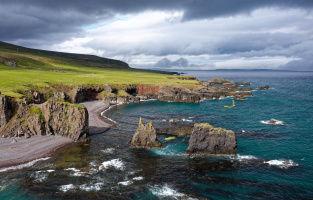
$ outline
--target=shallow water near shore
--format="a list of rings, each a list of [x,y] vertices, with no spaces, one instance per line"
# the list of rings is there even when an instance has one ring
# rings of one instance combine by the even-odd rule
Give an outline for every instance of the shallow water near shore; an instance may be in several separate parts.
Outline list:
[[[115,106],[106,112],[107,116],[119,124],[105,133],[93,136],[90,146],[78,145],[68,148],[53,160],[35,165],[30,168],[7,174],[0,175],[0,199],[181,199],[308,199],[313,198],[313,165],[313,156],[312,152],[313,134],[312,114],[313,106],[313,73],[295,72],[227,72],[209,71],[205,72],[185,71],[190,75],[196,76],[201,80],[209,80],[214,77],[226,78],[232,81],[243,82],[250,82],[254,96],[244,101],[235,101],[235,107],[231,108],[223,107],[232,104],[232,98],[225,98],[221,100],[206,100],[195,104],[152,101]],[[182,119],[183,123],[190,123],[207,122],[214,126],[234,130],[237,136],[238,144],[237,156],[189,156],[184,154],[188,144],[188,138],[182,138],[166,141],[166,136],[158,136],[164,145],[164,149],[144,149],[132,148],[127,145],[137,127],[140,116],[145,124],[152,121],[155,127],[161,127],[167,125],[169,119]],[[285,122],[285,125],[280,124],[276,125],[261,123],[272,119]],[[258,91],[257,87],[267,85],[274,89]]]

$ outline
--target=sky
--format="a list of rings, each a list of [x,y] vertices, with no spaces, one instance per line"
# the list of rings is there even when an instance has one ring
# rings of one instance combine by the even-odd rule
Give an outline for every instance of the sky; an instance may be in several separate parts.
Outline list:
[[[132,68],[156,68],[206,70],[223,69],[271,69],[313,71],[313,0],[87,0],[0,0],[0,40],[6,42],[31,48],[75,53],[90,54],[126,61]]]

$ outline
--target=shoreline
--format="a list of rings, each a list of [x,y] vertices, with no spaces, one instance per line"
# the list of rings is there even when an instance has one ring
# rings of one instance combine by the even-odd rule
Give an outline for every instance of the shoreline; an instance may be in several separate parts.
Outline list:
[[[27,165],[32,163],[34,164],[41,161],[49,160],[53,158],[66,148],[76,143],[70,139],[64,137],[58,136],[33,136],[30,138],[15,137],[13,138],[0,138],[0,151],[1,155],[0,160],[0,174],[3,173],[12,171],[17,169],[21,169],[27,167],[32,167],[30,166]],[[11,141],[14,139],[16,142],[12,143]]]
[[[61,152],[67,148],[75,144],[73,140],[63,137],[59,136],[31,136],[30,138],[18,137],[4,138],[0,138],[0,174],[9,172],[17,170],[24,168],[30,167],[36,163],[45,161],[53,159]],[[99,100],[94,100],[96,101],[92,101],[81,103],[83,105],[87,108],[89,115],[89,134],[90,136],[106,132],[112,127],[117,125],[101,114],[106,111],[112,107],[112,105],[106,104]],[[13,138],[16,142],[12,143]]]

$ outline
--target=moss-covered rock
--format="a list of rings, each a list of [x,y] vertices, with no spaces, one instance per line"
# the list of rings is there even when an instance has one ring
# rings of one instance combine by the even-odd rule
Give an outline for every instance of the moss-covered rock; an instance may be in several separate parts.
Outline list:
[[[220,154],[228,155],[232,155],[236,154],[237,146],[237,141],[235,133],[233,131],[220,128],[215,128],[211,125],[206,123],[202,123],[200,124],[195,124],[192,134],[189,141],[189,145],[186,151],[186,154],[207,154],[222,155]]]
[[[149,123],[145,125],[142,122],[141,117],[140,119],[137,130],[136,131],[132,138],[131,143],[132,146],[141,147],[153,148],[154,147],[160,148],[163,147],[161,142],[157,140],[157,138],[156,129],[153,127],[152,122]]]

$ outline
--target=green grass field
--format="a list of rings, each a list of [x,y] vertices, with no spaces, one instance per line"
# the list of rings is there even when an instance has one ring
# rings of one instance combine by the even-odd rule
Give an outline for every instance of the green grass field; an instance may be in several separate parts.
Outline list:
[[[60,84],[68,86],[100,85],[105,84],[113,85],[132,84],[165,85],[165,84],[178,85],[191,85],[199,83],[195,80],[191,80],[169,79],[174,75],[164,74],[143,70],[129,68],[127,64],[120,61],[108,59],[90,55],[74,54],[47,51],[30,49],[0,42],[0,61],[13,61],[18,63],[19,68],[7,66],[1,63],[0,64],[0,90],[2,94],[14,97],[19,97],[23,96],[15,91],[22,90],[27,90],[29,86],[48,86],[51,84]]]

